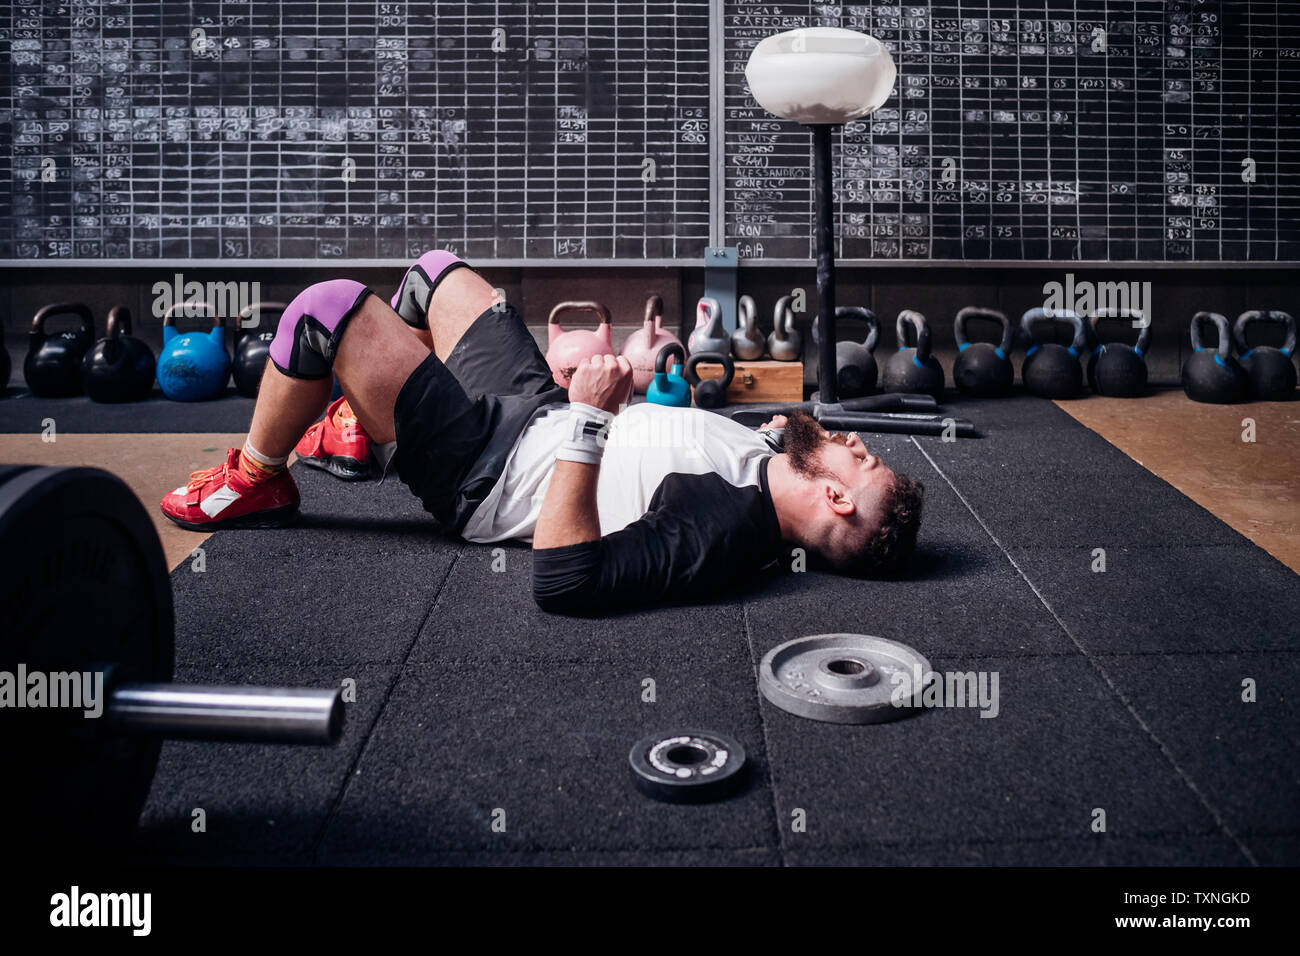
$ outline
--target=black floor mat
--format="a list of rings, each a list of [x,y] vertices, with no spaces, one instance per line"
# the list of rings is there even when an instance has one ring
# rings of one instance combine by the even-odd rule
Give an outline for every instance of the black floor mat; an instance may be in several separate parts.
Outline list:
[[[1300,786],[1293,771],[1300,733],[1294,697],[1300,662],[1300,578],[1048,402],[1020,398],[961,407],[987,437],[950,443],[891,435],[872,441],[890,463],[925,480],[928,500],[916,572],[909,581],[862,582],[813,573],[785,573],[716,603],[574,620],[540,613],[529,596],[530,555],[527,548],[470,546],[431,535],[414,499],[398,484],[348,484],[296,467],[306,513],[301,526],[272,532],[222,532],[208,540],[205,573],[176,570],[179,667],[188,679],[332,683],[353,677],[361,690],[343,743],[333,751],[168,743],[137,841],[136,859],[151,862],[597,864],[996,864],[1231,865],[1300,863]],[[770,647],[799,635],[842,630],[874,634],[912,644],[942,673],[998,674],[998,715],[984,718],[977,707],[934,709],[891,724],[843,727],[793,717],[759,698],[756,665]],[[633,789],[626,752],[644,732],[684,725],[711,727],[736,735],[749,750],[754,770],[743,794],[714,806],[663,806]],[[190,835],[194,805],[220,824]],[[1247,678],[1259,689],[1253,704],[1241,699]],[[1096,548],[1106,550],[1106,571],[1093,570]]]

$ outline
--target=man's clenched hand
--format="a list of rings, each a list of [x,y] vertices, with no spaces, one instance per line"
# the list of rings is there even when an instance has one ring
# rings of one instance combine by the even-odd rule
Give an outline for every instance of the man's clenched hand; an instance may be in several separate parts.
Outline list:
[[[624,356],[596,355],[580,363],[574,371],[568,391],[570,402],[586,404],[615,414],[630,400],[633,389],[633,372],[631,364]]]

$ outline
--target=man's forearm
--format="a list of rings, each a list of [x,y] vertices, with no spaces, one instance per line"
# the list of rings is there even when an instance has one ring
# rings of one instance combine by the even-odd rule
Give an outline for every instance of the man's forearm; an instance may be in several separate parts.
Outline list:
[[[632,367],[626,357],[591,356],[575,369],[569,388],[568,436],[557,449],[555,466],[533,535],[534,550],[559,548],[600,541],[601,532],[597,501],[597,489],[601,459],[615,415],[630,397],[633,383]]]
[[[597,502],[597,490],[600,465],[561,460],[556,463],[533,535],[533,549],[553,548],[599,540],[601,533]]]

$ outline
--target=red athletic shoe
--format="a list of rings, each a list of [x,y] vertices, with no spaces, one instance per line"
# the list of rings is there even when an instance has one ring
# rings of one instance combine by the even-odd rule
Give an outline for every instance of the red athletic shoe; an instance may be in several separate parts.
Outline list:
[[[231,448],[225,463],[220,466],[192,473],[187,484],[175,489],[161,500],[161,509],[165,515],[182,527],[198,531],[210,531],[225,528],[262,528],[279,527],[289,523],[297,516],[300,499],[296,484],[287,469],[265,481],[254,484],[248,481],[239,469],[240,449]]]
[[[371,439],[358,422],[342,429],[334,424],[334,414],[347,399],[341,397],[329,406],[323,419],[310,427],[295,448],[296,453],[304,464],[325,470],[339,478],[346,480],[358,480],[371,477],[370,457]],[[350,418],[350,407],[346,417]]]

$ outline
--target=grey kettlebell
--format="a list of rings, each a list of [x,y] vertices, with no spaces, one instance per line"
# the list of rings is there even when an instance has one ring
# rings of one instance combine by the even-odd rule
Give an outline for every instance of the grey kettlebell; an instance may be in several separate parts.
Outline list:
[[[731,343],[730,337],[723,325],[721,306],[715,298],[705,296],[701,298],[697,305],[697,316],[695,329],[691,333],[688,339],[688,349],[690,353],[704,352],[729,354]]]
[[[731,337],[731,351],[738,360],[751,361],[760,359],[765,351],[765,341],[763,335],[757,330],[756,305],[754,299],[747,295],[742,295],[738,302],[738,317],[737,328]]]
[[[792,306],[793,297],[786,295],[779,300],[774,311],[774,330],[769,335],[767,341],[768,350],[772,358],[779,361],[795,361],[800,358],[802,351],[802,335],[794,326],[794,316]]]

